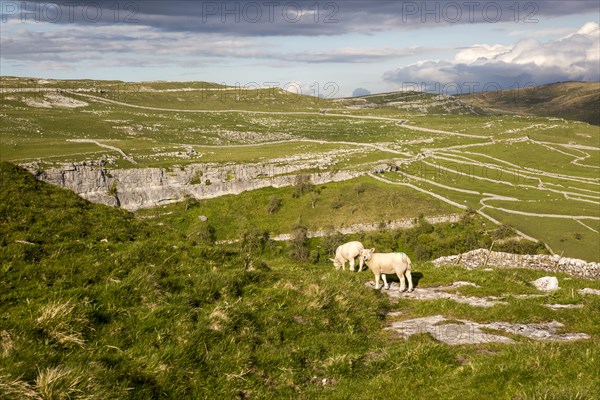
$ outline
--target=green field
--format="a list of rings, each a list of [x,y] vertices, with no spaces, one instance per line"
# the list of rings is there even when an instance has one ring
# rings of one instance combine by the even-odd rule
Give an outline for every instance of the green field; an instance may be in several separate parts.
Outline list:
[[[203,214],[215,229],[217,240],[235,239],[244,227],[251,226],[274,235],[288,233],[296,222],[300,222],[312,231],[332,227],[340,228],[358,224],[385,223],[398,220],[415,219],[422,215],[435,216],[445,216],[462,211],[461,210],[406,188],[390,186],[367,177],[362,177],[348,181],[318,185],[315,191],[295,197],[293,188],[269,188],[245,192],[239,195],[229,195],[217,198],[186,202],[138,212],[139,217],[144,218],[166,215],[157,219],[157,223],[167,223],[176,225],[185,232],[192,233],[203,224],[197,218]],[[269,214],[268,205],[271,198],[276,198],[282,201],[279,211]],[[357,193],[357,186],[361,192]]]

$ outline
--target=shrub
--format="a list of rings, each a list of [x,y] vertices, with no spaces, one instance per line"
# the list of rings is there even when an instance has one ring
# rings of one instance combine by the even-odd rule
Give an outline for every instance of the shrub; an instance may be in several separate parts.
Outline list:
[[[356,194],[357,197],[359,197],[359,195],[365,192],[365,188],[363,184],[361,183],[359,183],[354,186],[354,190]]]
[[[264,253],[265,247],[269,240],[269,233],[266,231],[260,231],[255,227],[251,225],[247,225],[241,229],[240,235],[241,239],[240,243],[241,249],[242,254],[248,254],[254,256]]]
[[[114,181],[108,190],[107,193],[109,196],[117,197],[118,192],[117,187],[116,181],[115,183]]]
[[[325,232],[321,242],[322,247],[326,254],[333,256],[337,247],[343,243],[344,239],[343,235],[338,231],[334,230],[333,227],[329,227]]]
[[[201,183],[201,179],[203,175],[202,171],[196,171],[192,177],[189,183],[189,184],[194,185],[200,184]]]
[[[196,233],[197,239],[206,244],[214,244],[216,240],[216,229],[210,224],[205,222],[200,225],[199,229]]]
[[[341,208],[343,205],[343,203],[340,197],[338,197],[334,199],[331,204],[331,208],[336,210]]]
[[[308,231],[307,227],[298,223],[292,227],[292,237],[290,243],[290,249],[289,253],[290,257],[296,261],[303,262],[307,262],[309,254],[308,241]]]
[[[318,250],[310,250],[308,257],[309,261],[310,262],[314,264],[318,263],[320,259],[320,254]]]
[[[269,198],[268,206],[267,204],[267,210],[270,215],[278,212],[281,208],[282,204],[282,200],[278,197],[274,195]]]
[[[295,177],[294,186],[294,190],[293,197],[299,197],[304,194],[310,192],[314,190],[314,185],[310,176],[306,174],[300,174]]]

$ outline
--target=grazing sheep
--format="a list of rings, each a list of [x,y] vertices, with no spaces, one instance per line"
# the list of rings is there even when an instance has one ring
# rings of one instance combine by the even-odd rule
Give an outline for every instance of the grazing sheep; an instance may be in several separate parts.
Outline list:
[[[384,287],[386,290],[390,288],[386,278],[386,274],[396,273],[400,282],[400,290],[401,292],[405,290],[405,285],[404,276],[408,280],[408,292],[413,291],[413,285],[411,273],[411,261],[405,253],[375,253],[375,249],[374,248],[363,251],[363,259],[367,264],[367,265],[373,272],[375,276],[376,289],[380,289],[380,277],[383,277]]]
[[[352,242],[348,242],[336,248],[335,258],[330,258],[335,268],[338,269],[341,267],[345,270],[345,263],[349,260],[350,271],[355,271],[355,258],[359,256],[359,262],[360,270],[362,270],[364,264],[362,255],[364,250],[364,246],[358,241],[354,241]]]

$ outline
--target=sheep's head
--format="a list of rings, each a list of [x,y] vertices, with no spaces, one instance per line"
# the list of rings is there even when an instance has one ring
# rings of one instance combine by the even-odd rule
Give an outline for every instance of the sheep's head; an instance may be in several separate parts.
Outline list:
[[[367,249],[363,250],[362,255],[364,261],[369,261],[374,253],[375,253],[375,249],[373,248],[369,249]]]
[[[336,259],[332,258],[330,258],[330,261],[332,261],[335,268],[338,269],[343,265]]]

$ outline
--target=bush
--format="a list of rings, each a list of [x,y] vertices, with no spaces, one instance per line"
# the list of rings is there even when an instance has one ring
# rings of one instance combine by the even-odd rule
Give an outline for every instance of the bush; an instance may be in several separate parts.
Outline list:
[[[216,240],[216,229],[210,223],[202,222],[196,234],[196,236],[200,242],[207,244],[214,244]]]
[[[333,227],[329,227],[325,232],[321,242],[321,245],[325,253],[333,257],[338,246],[343,245],[344,238],[342,234],[338,231],[334,230]]]
[[[315,264],[319,262],[320,258],[320,254],[318,250],[310,250],[308,257],[310,263],[311,263]]]
[[[269,233],[266,231],[260,231],[255,227],[251,225],[247,225],[241,229],[240,236],[241,253],[245,255],[248,254],[254,256],[261,255],[264,251],[267,244],[269,240]]]
[[[281,208],[282,204],[282,200],[278,197],[273,195],[269,199],[268,205],[267,206],[267,210],[270,215],[275,213],[279,211]]]
[[[338,197],[334,199],[331,204],[331,208],[335,210],[340,209],[343,205],[343,203],[340,197]]]
[[[290,248],[289,253],[290,257],[294,260],[300,262],[306,262],[309,256],[308,239],[308,230],[306,226],[299,224],[295,224],[292,228],[292,237],[289,243]]]
[[[314,189],[314,185],[310,176],[306,174],[300,174],[295,177],[294,186],[294,190],[293,197],[299,197],[306,193],[312,192]]]
[[[361,183],[359,183],[354,186],[354,190],[356,194],[357,197],[359,197],[359,195],[365,192],[365,188],[363,184]]]

